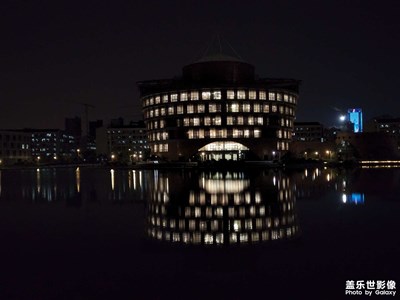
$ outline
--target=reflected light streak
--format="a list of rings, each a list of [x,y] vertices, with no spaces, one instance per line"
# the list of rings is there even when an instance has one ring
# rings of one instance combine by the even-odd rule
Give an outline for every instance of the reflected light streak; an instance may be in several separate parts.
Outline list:
[[[41,187],[41,179],[40,174],[40,170],[39,167],[36,171],[37,187],[37,192],[40,193]]]
[[[113,192],[115,188],[115,182],[114,169],[112,169],[110,170],[111,178],[111,186]]]
[[[78,194],[80,191],[80,169],[81,168],[77,167],[75,172],[76,178],[76,187]]]
[[[136,176],[136,172],[134,169],[132,173],[133,175],[132,181],[133,183],[133,189],[136,190],[137,189],[136,180],[137,180]]]
[[[346,194],[342,194],[342,202],[345,203],[347,202],[347,195]]]
[[[243,192],[246,188],[248,188],[250,184],[250,180],[220,180],[209,179],[205,180],[201,180],[200,182],[200,186],[201,188],[206,190],[208,193],[213,194],[223,194],[221,193],[230,194]],[[203,184],[204,181],[204,186]]]

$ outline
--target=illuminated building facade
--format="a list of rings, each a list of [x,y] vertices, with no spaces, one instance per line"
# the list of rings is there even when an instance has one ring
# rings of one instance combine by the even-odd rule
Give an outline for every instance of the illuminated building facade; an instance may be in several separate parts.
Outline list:
[[[96,150],[98,155],[107,155],[111,160],[118,161],[133,162],[142,161],[146,159],[149,153],[149,147],[147,141],[146,129],[143,122],[132,122],[128,125],[123,124],[122,118],[122,123],[114,124],[113,123],[108,127],[101,127],[96,130],[96,142],[97,148]]]
[[[18,162],[31,161],[31,151],[30,147],[31,141],[31,135],[19,130],[0,130],[0,164],[12,164]]]
[[[236,58],[222,55],[212,55],[204,58],[197,62],[183,67],[183,77],[163,80],[153,80],[138,82],[151,153],[167,160],[188,160],[194,158],[200,160],[211,160],[272,159],[279,156],[288,150],[292,135],[300,81],[292,79],[262,79],[256,78],[253,66]]]
[[[353,109],[348,109],[348,117],[349,121],[352,125],[352,132],[356,133],[363,132],[363,120],[362,109],[360,108],[351,108]]]
[[[293,140],[296,141],[317,141],[321,142],[323,141],[323,137],[324,129],[322,124],[318,122],[295,122],[294,125],[294,129]]]
[[[295,197],[289,177],[283,175],[265,176],[261,188],[255,188],[250,178],[241,172],[233,172],[221,173],[217,172],[203,173],[198,176],[194,176],[194,182],[188,178],[184,184],[187,188],[183,193],[181,188],[173,184],[173,177],[156,172],[154,181],[150,191],[148,206],[147,233],[149,237],[162,241],[186,244],[207,244],[211,245],[234,244],[252,244],[275,240],[289,239],[297,236],[298,228],[295,206]]]
[[[60,160],[70,160],[76,157],[77,153],[76,145],[76,141],[75,137],[69,134],[64,131],[57,129],[24,129],[24,132],[30,133],[31,137],[31,152],[33,159],[42,162],[46,162]]]

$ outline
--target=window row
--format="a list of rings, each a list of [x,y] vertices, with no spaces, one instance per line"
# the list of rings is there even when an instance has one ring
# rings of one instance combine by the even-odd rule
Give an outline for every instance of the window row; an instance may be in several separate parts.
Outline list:
[[[239,125],[252,126],[256,125],[261,126],[269,125],[285,127],[293,127],[293,120],[289,118],[279,118],[275,120],[270,120],[269,118],[261,116],[233,116],[229,115],[225,118],[219,115],[214,116],[198,117],[187,117],[182,119],[177,120],[176,126],[178,127],[182,126],[186,127],[193,126],[195,127],[200,126],[234,126]],[[166,127],[166,120],[156,120],[147,122],[147,126],[148,130],[153,130],[162,129]],[[281,131],[280,135],[284,135],[286,134]],[[290,138],[291,136],[282,138]]]
[[[218,129],[212,128],[210,129],[192,129],[188,130],[187,135],[188,139],[193,139],[216,138],[261,138],[261,129],[236,129],[238,128],[230,129]]]
[[[155,132],[151,133],[148,135],[149,141],[153,141],[168,140],[169,136],[168,132],[166,131],[162,131],[164,132]]]
[[[202,104],[192,105],[194,104],[185,105],[181,105],[151,109],[145,111],[145,117],[146,119],[155,117],[171,115],[193,114],[212,113],[218,113],[222,111],[222,107],[221,104],[213,103],[209,103],[208,105]],[[253,103],[245,103],[233,102],[226,105],[226,111],[228,112],[237,113],[241,112],[246,113],[277,113],[289,115],[294,116],[295,110],[291,107],[286,106],[282,105],[276,105]]]
[[[277,144],[277,150],[280,150],[285,151],[289,150],[289,143],[285,141],[278,141]]]
[[[154,97],[150,97],[143,99],[143,107],[165,103],[183,102],[187,101],[210,100],[219,100],[224,99],[222,95],[225,91],[217,90],[209,91],[194,91],[186,92],[174,93],[159,95]],[[267,93],[264,89],[259,91],[255,90],[237,90],[229,89],[231,90],[226,90],[226,99],[231,100],[236,100],[234,99],[243,100],[247,99],[250,100],[258,100],[281,101],[296,104],[296,96],[291,94],[277,91],[271,91]],[[268,93],[268,99],[266,98]]]
[[[211,218],[213,214],[216,219],[198,219],[202,211],[199,207],[197,211],[198,216],[195,218],[189,218],[194,216],[196,212],[196,209],[191,207],[184,207],[184,214],[186,218],[180,219],[170,219],[163,217],[151,215],[148,219],[150,225],[160,227],[167,228],[172,230],[175,229],[195,231],[213,231],[222,230],[227,227],[229,231],[236,232],[258,229],[273,228],[294,224],[296,220],[294,214],[289,214],[274,218],[268,217],[245,218],[237,219],[230,219],[227,224],[223,219],[223,207],[210,208],[202,215],[209,215],[206,217]],[[245,207],[241,206],[242,207],[228,207],[229,217],[246,216]]]
[[[281,139],[291,139],[292,137],[292,132],[289,130],[288,130],[281,129],[277,130],[277,137]]]
[[[153,153],[168,152],[168,144],[155,144],[151,146],[152,150]]]
[[[180,242],[190,244],[224,244],[224,233],[216,232],[218,233],[200,232],[175,232],[165,231],[154,228],[148,228],[148,234],[149,236],[156,239],[174,242]],[[289,238],[295,235],[297,231],[297,227],[294,225],[286,228],[267,230],[256,232],[242,232],[238,233],[234,232],[229,232],[229,244],[242,243],[254,243],[263,241],[283,239],[284,238]]]

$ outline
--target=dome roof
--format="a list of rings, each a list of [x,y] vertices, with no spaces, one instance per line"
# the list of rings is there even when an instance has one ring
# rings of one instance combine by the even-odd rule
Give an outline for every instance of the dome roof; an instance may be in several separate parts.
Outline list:
[[[215,54],[210,54],[201,58],[194,63],[209,62],[219,61],[236,62],[246,62],[244,61],[238,57],[236,57],[222,53],[213,53]]]

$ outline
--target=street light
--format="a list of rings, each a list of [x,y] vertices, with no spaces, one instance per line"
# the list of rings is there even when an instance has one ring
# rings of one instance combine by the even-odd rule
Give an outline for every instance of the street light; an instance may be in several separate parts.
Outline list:
[[[346,116],[344,115],[340,115],[339,119],[342,123],[343,122],[346,120]]]

